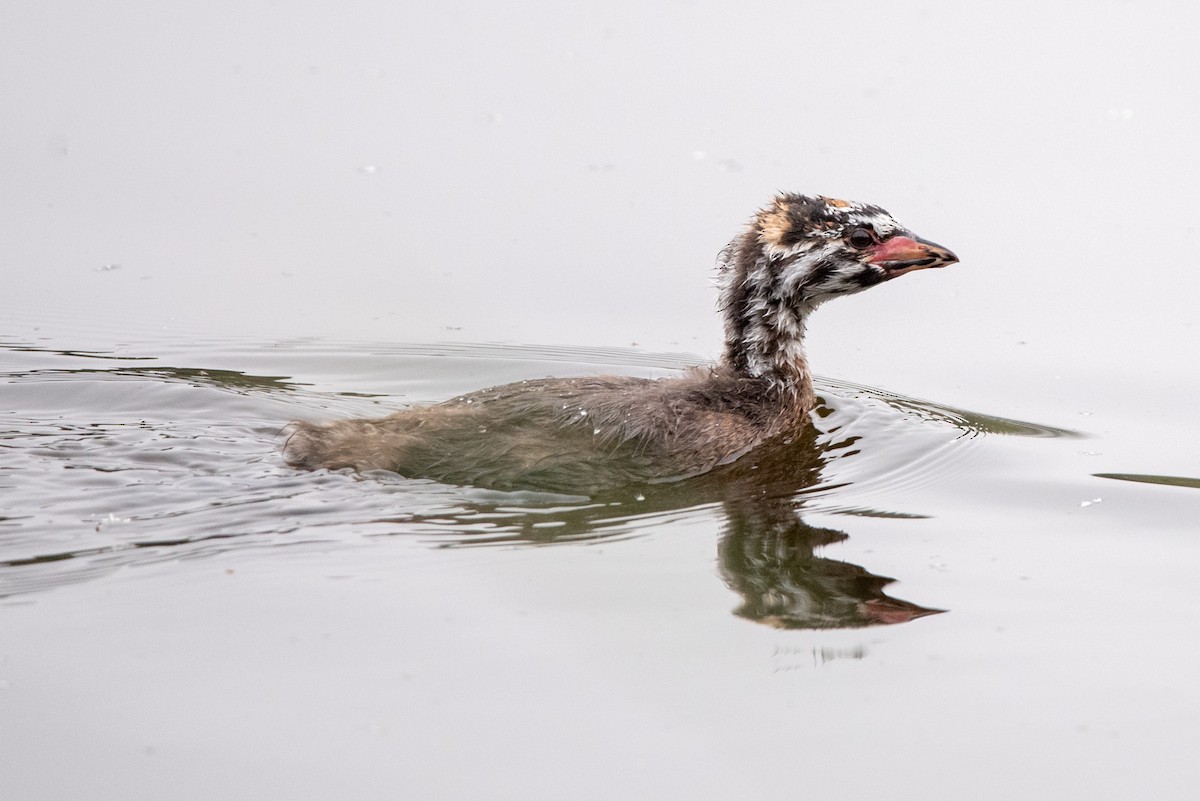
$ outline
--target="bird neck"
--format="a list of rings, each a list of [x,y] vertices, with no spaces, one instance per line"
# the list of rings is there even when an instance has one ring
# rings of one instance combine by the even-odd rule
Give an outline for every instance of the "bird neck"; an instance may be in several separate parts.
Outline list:
[[[726,339],[722,364],[740,376],[764,382],[772,395],[780,399],[784,405],[802,415],[814,406],[815,394],[812,377],[804,350],[802,338],[803,326],[801,321],[799,334],[779,331],[768,323],[749,326],[746,330],[750,338]]]
[[[722,363],[739,375],[765,382],[788,410],[798,416],[805,415],[815,402],[812,378],[804,349],[805,320],[814,305],[779,291],[779,274],[784,265],[764,254],[749,233],[734,242],[723,254],[720,270],[721,302],[725,328],[725,347]]]

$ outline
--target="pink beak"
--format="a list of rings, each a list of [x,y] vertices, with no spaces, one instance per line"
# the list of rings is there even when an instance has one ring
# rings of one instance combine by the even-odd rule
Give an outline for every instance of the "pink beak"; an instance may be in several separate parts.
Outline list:
[[[915,236],[896,235],[868,249],[868,262],[882,267],[887,273],[889,279],[914,270],[941,267],[958,262],[958,258],[953,252],[942,246]]]

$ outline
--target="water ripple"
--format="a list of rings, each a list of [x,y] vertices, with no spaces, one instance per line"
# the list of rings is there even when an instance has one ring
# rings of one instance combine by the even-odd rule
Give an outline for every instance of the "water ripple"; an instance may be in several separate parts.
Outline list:
[[[0,345],[0,366],[8,410],[0,413],[0,485],[7,489],[0,524],[0,595],[19,595],[95,578],[128,566],[261,548],[340,547],[398,535],[416,536],[437,547],[533,546],[643,537],[668,524],[722,526],[723,574],[732,587],[790,598],[786,609],[747,598],[747,607],[783,626],[811,619],[800,599],[804,592],[869,593],[846,607],[846,625],[869,625],[872,614],[905,617],[928,613],[918,607],[878,605],[884,580],[865,582],[812,555],[812,548],[845,534],[806,525],[799,516],[816,512],[845,517],[920,519],[922,512],[889,508],[890,500],[970,468],[974,448],[984,436],[1069,437],[1073,432],[951,408],[840,381],[820,379],[815,425],[800,442],[773,451],[763,450],[693,481],[605,493],[595,498],[455,487],[388,474],[300,473],[284,467],[277,453],[281,425],[298,415],[378,415],[405,403],[431,401],[522,374],[589,374],[601,366],[614,373],[664,375],[700,361],[682,354],[654,354],[630,350],[446,344],[358,346],[292,341],[265,345],[182,343],[166,346],[124,345],[114,354],[23,341]],[[788,576],[785,591],[764,575]]]

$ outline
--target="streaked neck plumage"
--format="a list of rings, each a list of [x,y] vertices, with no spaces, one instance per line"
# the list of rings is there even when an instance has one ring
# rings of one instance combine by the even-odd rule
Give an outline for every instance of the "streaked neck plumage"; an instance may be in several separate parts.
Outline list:
[[[720,309],[724,317],[725,345],[722,363],[738,374],[763,381],[789,405],[808,410],[814,403],[813,383],[803,346],[806,317],[817,304],[805,297],[803,283],[786,281],[787,268],[803,255],[771,253],[768,245],[762,241],[758,227],[754,225],[728,246],[721,256],[719,280],[720,288]]]

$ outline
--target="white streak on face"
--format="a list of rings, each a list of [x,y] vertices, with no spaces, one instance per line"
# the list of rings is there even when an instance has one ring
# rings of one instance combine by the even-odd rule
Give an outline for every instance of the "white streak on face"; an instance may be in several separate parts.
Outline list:
[[[904,228],[896,220],[886,213],[858,211],[848,215],[848,226],[853,227],[862,226],[874,229],[881,238],[888,236]]]
[[[795,244],[787,247],[782,247],[778,245],[769,243],[763,243],[763,251],[766,256],[776,260],[789,260],[825,246],[824,242],[811,239],[802,240]]]

